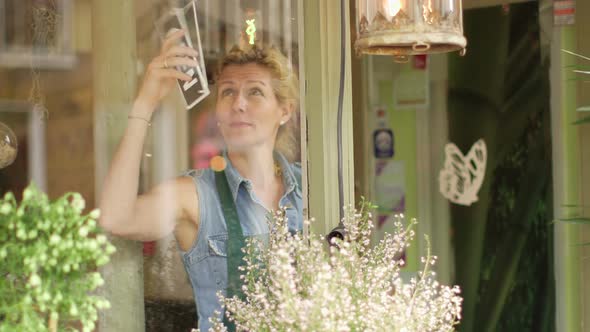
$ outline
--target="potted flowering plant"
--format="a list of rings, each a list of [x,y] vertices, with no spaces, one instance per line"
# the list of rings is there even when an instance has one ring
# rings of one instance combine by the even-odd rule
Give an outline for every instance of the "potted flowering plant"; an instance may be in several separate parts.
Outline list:
[[[252,240],[247,243],[243,278],[245,299],[220,297],[225,304],[227,318],[235,323],[237,330],[256,331],[449,331],[459,322],[462,300],[458,286],[451,287],[439,284],[431,268],[437,258],[429,253],[422,260],[422,270],[408,282],[401,279],[400,272],[403,261],[399,258],[414,236],[414,220],[405,225],[403,217],[397,216],[395,222],[396,232],[389,234],[374,247],[369,247],[371,230],[373,226],[370,211],[374,207],[363,201],[358,212],[349,207],[343,220],[345,232],[344,240],[335,238],[327,251],[324,238],[320,236],[289,233],[284,212],[277,213],[268,225],[273,231],[268,246],[264,247],[258,240]],[[221,317],[212,318],[214,331],[226,331]]]
[[[99,230],[96,221],[99,216],[99,210],[94,210],[84,215],[85,202],[79,193],[69,193],[54,201],[50,201],[46,195],[38,190],[33,184],[23,191],[23,198],[20,205],[10,191],[0,201],[0,293],[0,332],[31,331],[55,331],[81,325],[84,332],[94,330],[98,309],[109,308],[109,301],[90,293],[105,282],[97,271],[97,267],[107,263],[115,248]]]

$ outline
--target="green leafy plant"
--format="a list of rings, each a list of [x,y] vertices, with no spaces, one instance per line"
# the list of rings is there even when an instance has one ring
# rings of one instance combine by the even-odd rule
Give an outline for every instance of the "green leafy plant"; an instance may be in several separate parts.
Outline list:
[[[98,209],[84,215],[85,202],[79,193],[69,193],[53,201],[32,184],[23,191],[23,198],[19,205],[12,192],[7,193],[0,201],[0,286],[0,332],[75,330],[74,326],[81,324],[83,331],[93,331],[97,317],[97,310],[110,307],[109,303],[106,299],[90,293],[105,282],[97,271],[98,266],[106,264],[115,248],[97,228]]]
[[[562,207],[569,211],[573,210],[570,217],[559,218],[554,221],[563,222],[572,224],[585,225],[590,225],[590,217],[586,217],[582,212],[588,206],[576,205],[564,205]],[[590,242],[584,242],[579,245],[586,246],[590,245]]]
[[[590,67],[586,66],[581,66],[573,70],[574,73],[579,74],[586,75],[590,75]],[[590,58],[571,51],[562,49],[563,52],[574,56],[587,61],[590,61]],[[573,124],[579,125],[580,124],[590,123],[590,115],[582,118],[574,122]],[[577,111],[581,112],[585,112],[590,111],[590,105],[588,105],[577,108]]]
[[[576,210],[571,217],[556,219],[559,221],[575,224],[583,224],[590,225],[590,218],[585,216],[581,211],[586,207],[578,205],[564,205],[563,208]],[[590,75],[590,67],[586,66],[576,66],[576,69],[573,70],[574,73],[585,75]],[[590,61],[590,58],[574,52],[567,50],[562,50],[563,52],[574,56],[583,60]],[[579,125],[587,123],[590,123],[590,115],[573,122],[574,125]],[[586,105],[578,108],[577,111],[581,112],[585,112],[590,111],[590,105]],[[590,243],[583,243],[583,245],[590,245]]]
[[[400,216],[396,217],[394,233],[388,235],[374,247],[370,247],[370,236],[373,225],[369,211],[375,207],[363,201],[359,211],[349,208],[343,221],[346,232],[344,240],[334,238],[331,246],[326,250],[324,236],[290,234],[284,212],[279,211],[268,224],[272,230],[268,246],[264,246],[258,239],[247,242],[243,279],[245,299],[220,297],[224,304],[229,319],[235,322],[238,331],[451,331],[460,319],[462,297],[457,286],[451,287],[439,284],[431,268],[437,258],[429,253],[422,260],[422,270],[408,282],[401,279],[400,270],[404,263],[400,258],[414,236],[414,220],[408,223]],[[214,331],[227,331],[219,318],[212,318]]]

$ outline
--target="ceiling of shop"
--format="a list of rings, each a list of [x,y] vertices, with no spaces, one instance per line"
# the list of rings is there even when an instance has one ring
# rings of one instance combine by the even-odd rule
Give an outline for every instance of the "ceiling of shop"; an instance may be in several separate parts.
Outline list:
[[[463,0],[463,9],[470,9],[475,8],[488,7],[497,5],[501,5],[511,3],[518,3],[522,2],[537,1],[535,0]]]

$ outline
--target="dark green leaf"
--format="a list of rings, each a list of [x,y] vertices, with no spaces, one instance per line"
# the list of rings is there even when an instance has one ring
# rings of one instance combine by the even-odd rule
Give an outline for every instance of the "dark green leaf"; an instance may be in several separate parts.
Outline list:
[[[564,68],[568,69],[583,70],[589,70],[590,72],[590,66],[588,65],[583,65],[573,64],[571,65],[567,65],[562,68]]]
[[[586,82],[590,82],[587,77],[573,77],[575,78],[570,78],[565,81],[569,81],[567,82],[575,81]]]
[[[572,218],[566,218],[558,219],[558,221],[577,224],[590,224],[590,218],[582,217],[576,217]]]
[[[578,120],[573,123],[575,125],[587,123],[590,123],[590,116],[588,116],[584,118]]]
[[[582,55],[568,50],[562,49],[563,52],[570,54],[577,57],[581,58],[585,60],[590,60],[590,58],[587,57]]]

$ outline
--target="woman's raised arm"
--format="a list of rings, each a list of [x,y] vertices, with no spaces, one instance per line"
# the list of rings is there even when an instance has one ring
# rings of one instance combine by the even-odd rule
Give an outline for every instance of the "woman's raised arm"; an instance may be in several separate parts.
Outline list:
[[[192,180],[180,178],[160,184],[145,195],[138,197],[139,174],[145,138],[150,125],[152,114],[161,100],[169,93],[176,83],[177,79],[189,81],[191,77],[176,69],[175,66],[197,66],[198,62],[189,57],[196,57],[196,51],[190,48],[178,45],[178,41],[183,35],[184,31],[180,30],[171,34],[164,42],[160,54],[150,63],[137,98],[129,115],[127,127],[115,154],[104,182],[100,202],[101,215],[99,224],[111,233],[135,239],[148,240],[162,237],[174,230],[176,219],[186,217],[186,211],[182,204],[183,200],[178,196],[184,196],[186,201],[196,196]],[[189,186],[193,193],[189,193]]]

